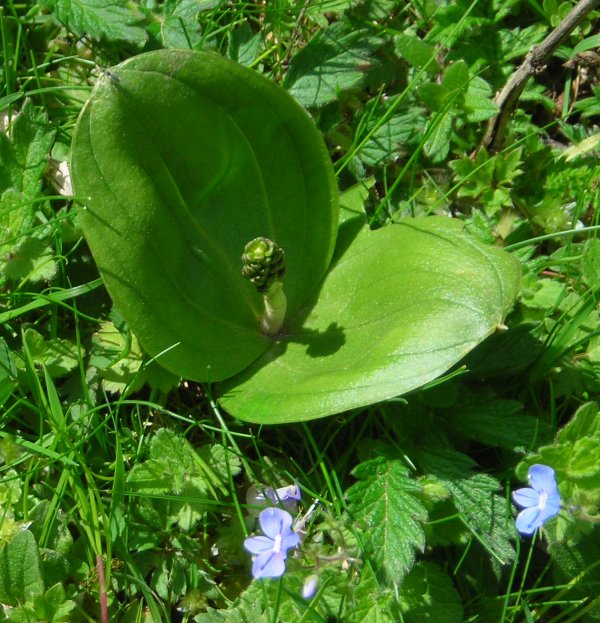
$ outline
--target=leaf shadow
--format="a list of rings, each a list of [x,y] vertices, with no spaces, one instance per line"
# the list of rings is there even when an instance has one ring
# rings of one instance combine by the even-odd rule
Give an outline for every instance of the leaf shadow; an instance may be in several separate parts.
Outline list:
[[[312,329],[303,327],[301,332],[286,335],[286,343],[298,343],[307,346],[306,353],[309,357],[316,358],[329,356],[340,350],[346,342],[346,337],[344,329],[333,320],[325,330]]]
[[[288,331],[284,332],[277,351],[279,356],[285,352],[287,343],[299,343],[307,346],[306,354],[312,358],[326,357],[339,351],[346,343],[346,336],[344,327],[340,326],[336,320],[332,320],[326,328],[320,330],[306,326],[306,322],[319,299],[321,290],[327,274],[318,289],[307,304],[302,307],[290,321]],[[363,213],[355,217],[351,217],[339,225],[336,244],[329,268],[328,274],[336,264],[343,259],[344,254],[358,234],[365,226],[366,222]]]

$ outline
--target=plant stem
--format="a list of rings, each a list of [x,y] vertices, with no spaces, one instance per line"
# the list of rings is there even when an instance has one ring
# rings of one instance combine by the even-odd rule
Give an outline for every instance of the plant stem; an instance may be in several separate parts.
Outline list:
[[[283,291],[283,283],[280,281],[275,281],[263,296],[265,307],[264,315],[261,319],[261,329],[263,333],[270,336],[274,336],[278,334],[284,322],[287,306],[287,301],[285,293]]]
[[[100,597],[101,619],[102,623],[108,623],[109,619],[108,612],[108,604],[105,581],[104,568],[103,562],[101,554],[97,554],[96,559]]]

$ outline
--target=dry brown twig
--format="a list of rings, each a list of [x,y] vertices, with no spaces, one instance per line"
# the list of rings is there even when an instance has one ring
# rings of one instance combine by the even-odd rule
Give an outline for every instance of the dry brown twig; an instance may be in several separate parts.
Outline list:
[[[531,76],[542,71],[554,52],[572,31],[585,19],[588,14],[600,5],[600,0],[580,0],[560,23],[544,40],[541,44],[531,49],[522,64],[518,67],[502,90],[497,95],[494,100],[500,110],[489,122],[479,147],[479,149],[485,148],[491,152],[496,152],[501,149],[507,125],[521,95],[527,83]]]

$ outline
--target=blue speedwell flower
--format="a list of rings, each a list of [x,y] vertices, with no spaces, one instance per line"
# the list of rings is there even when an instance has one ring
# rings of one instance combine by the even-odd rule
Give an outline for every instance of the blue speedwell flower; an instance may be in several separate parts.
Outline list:
[[[529,487],[519,489],[513,492],[513,501],[519,506],[525,508],[517,515],[516,526],[519,532],[526,535],[532,534],[551,518],[559,513],[561,501],[553,469],[547,466],[539,464],[535,464],[530,467],[528,474]]]
[[[293,484],[274,489],[267,486],[260,486],[254,485],[249,488],[246,495],[246,501],[249,506],[254,507],[260,506],[267,507],[271,507],[277,505],[282,505],[287,512],[296,513],[298,502],[301,498],[301,493],[300,489],[297,485]]]
[[[252,573],[255,578],[280,577],[285,571],[285,562],[288,550],[294,548],[298,545],[300,538],[292,529],[293,518],[291,514],[281,508],[267,508],[260,513],[259,518],[260,527],[264,535],[247,538],[244,542],[244,547],[254,555]]]

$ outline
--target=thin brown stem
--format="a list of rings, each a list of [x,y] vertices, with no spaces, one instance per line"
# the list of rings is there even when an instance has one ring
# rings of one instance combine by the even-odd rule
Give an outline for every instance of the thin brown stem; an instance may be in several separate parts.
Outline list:
[[[99,553],[96,557],[96,561],[100,596],[101,623],[109,623],[108,604],[105,581],[104,566],[102,557]]]
[[[494,100],[500,110],[489,122],[479,148],[486,148],[493,153],[501,149],[507,125],[521,95],[527,83],[531,76],[542,71],[554,52],[566,38],[587,16],[593,10],[600,5],[600,0],[580,0],[562,21],[544,40],[541,44],[531,49],[523,62],[512,75],[507,83]]]

